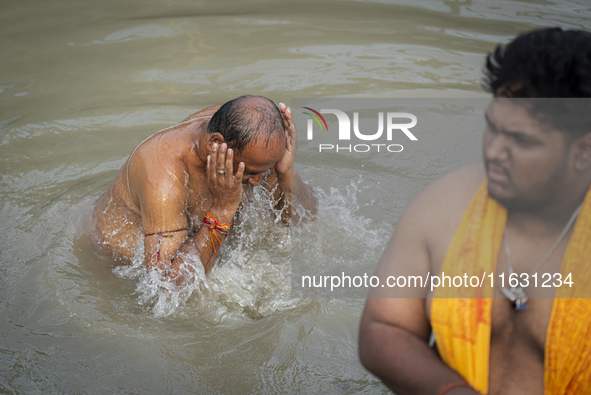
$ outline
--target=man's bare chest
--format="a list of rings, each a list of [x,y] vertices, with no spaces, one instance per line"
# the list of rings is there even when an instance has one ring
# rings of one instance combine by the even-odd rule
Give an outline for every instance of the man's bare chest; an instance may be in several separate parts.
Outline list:
[[[509,300],[496,289],[491,311],[491,345],[499,348],[508,349],[518,343],[523,347],[528,348],[531,353],[539,356],[542,363],[543,359],[547,330],[550,319],[553,303],[553,299],[549,298],[531,299],[528,302],[528,309],[522,312],[516,311]]]
[[[520,312],[515,310],[510,301],[501,290],[502,284],[509,289],[507,259],[504,247],[502,244],[498,252],[495,272],[487,276],[487,280],[494,279],[494,298],[490,313],[491,325],[491,346],[507,357],[518,350],[522,357],[528,356],[532,363],[535,359],[543,366],[545,343],[553,305],[554,292],[550,290],[542,290],[542,282],[538,280],[537,289],[533,280],[522,289],[529,297],[526,311]],[[524,277],[529,276],[553,242],[551,238],[542,242],[515,238],[516,242],[511,245],[511,255],[513,259],[513,269],[515,273]],[[566,249],[568,236],[541,267],[537,274],[560,272],[561,263]],[[432,268],[434,272],[440,272],[448,247],[447,243],[442,243],[432,250],[433,263]],[[427,300],[427,308],[430,315],[431,301]],[[522,285],[526,285],[524,281],[520,281]]]

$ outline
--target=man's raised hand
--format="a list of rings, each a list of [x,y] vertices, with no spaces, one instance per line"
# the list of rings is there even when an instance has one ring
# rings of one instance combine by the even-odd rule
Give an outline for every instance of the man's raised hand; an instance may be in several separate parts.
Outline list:
[[[279,108],[283,119],[286,137],[286,150],[282,158],[276,163],[275,168],[279,174],[285,174],[291,170],[295,156],[295,154],[297,143],[297,136],[295,124],[293,121],[292,115],[290,110],[284,103],[280,103]]]
[[[214,142],[211,153],[207,159],[207,179],[208,187],[212,196],[212,204],[211,211],[220,216],[219,220],[229,222],[234,215],[238,207],[242,197],[242,179],[245,167],[244,163],[240,162],[237,171],[233,175],[233,161],[234,153],[232,149],[228,148],[226,143],[218,145]]]

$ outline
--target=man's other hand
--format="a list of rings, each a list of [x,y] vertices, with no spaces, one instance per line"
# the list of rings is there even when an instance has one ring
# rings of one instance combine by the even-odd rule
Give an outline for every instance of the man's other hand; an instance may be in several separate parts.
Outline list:
[[[291,111],[284,103],[280,103],[279,106],[284,124],[286,137],[286,150],[282,158],[275,164],[275,170],[280,174],[285,174],[290,172],[294,161],[297,142],[297,136],[295,124],[293,121]]]

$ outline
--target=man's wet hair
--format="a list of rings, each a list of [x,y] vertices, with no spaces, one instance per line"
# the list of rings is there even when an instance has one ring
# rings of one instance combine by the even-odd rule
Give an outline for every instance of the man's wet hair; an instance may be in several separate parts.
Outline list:
[[[209,134],[220,133],[223,137],[228,146],[238,152],[242,151],[251,143],[262,137],[268,143],[275,136],[284,136],[284,126],[281,113],[277,106],[270,100],[261,96],[255,96],[245,95],[229,101],[220,107],[220,109],[214,114],[207,127]]]
[[[591,99],[582,100],[582,98],[591,98],[591,33],[583,30],[564,30],[558,27],[536,30],[519,35],[507,45],[499,45],[487,56],[485,68],[484,86],[490,92],[504,97],[534,99],[529,101],[529,110],[531,114],[551,123],[558,129],[569,132],[573,136],[580,136],[591,131]],[[570,99],[568,100],[536,100],[541,98]]]

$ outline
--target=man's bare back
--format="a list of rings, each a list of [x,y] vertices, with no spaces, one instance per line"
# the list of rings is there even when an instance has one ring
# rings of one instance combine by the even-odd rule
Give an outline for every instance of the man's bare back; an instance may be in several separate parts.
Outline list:
[[[135,255],[139,243],[143,243],[147,268],[160,270],[167,277],[181,283],[184,276],[180,273],[183,253],[199,255],[206,272],[211,270],[224,235],[222,224],[229,225],[239,205],[245,189],[261,184],[272,192],[278,208],[282,208],[282,218],[286,223],[291,216],[291,200],[300,201],[300,195],[304,207],[314,212],[316,203],[310,188],[305,185],[292,167],[296,134],[290,111],[282,103],[279,110],[274,110],[265,98],[247,97],[238,103],[247,109],[237,108],[246,114],[249,110],[258,122],[266,122],[269,110],[276,123],[266,137],[253,137],[245,133],[250,142],[232,150],[232,141],[226,144],[223,134],[207,130],[210,122],[220,106],[209,107],[192,115],[182,122],[152,135],[137,146],[117,175],[110,189],[97,204],[94,211],[95,242],[118,259],[128,263]],[[292,197],[291,190],[292,183],[298,187]],[[215,223],[212,227],[202,226],[204,222]],[[218,123],[227,121],[219,115]]]

